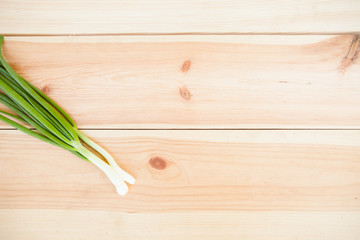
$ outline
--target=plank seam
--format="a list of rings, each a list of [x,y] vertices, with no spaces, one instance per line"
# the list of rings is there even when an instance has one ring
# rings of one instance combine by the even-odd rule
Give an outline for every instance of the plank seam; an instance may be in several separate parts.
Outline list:
[[[353,35],[360,34],[360,31],[355,31],[351,32],[267,32],[259,33],[243,32],[245,33],[239,32],[226,32],[222,33],[212,32],[189,32],[167,33],[103,33],[85,34],[79,33],[81,34],[70,34],[72,33],[66,34],[8,34],[4,33],[3,36],[8,37],[50,37],[55,36],[53,37],[68,36],[153,36],[182,36],[180,35],[189,36],[194,36],[198,35],[200,36],[223,35],[228,36],[235,35],[233,36],[242,35],[280,35],[278,36],[285,35]]]
[[[186,130],[191,131],[197,130],[204,131],[214,130],[217,131],[228,131],[226,130],[233,131],[231,130],[240,131],[259,131],[257,130],[264,131],[327,131],[331,130],[338,131],[360,131],[360,128],[79,128],[79,130],[84,130],[89,131],[93,130],[98,131],[126,131],[130,130],[137,131],[157,131],[162,130],[167,131],[172,130],[182,131]],[[4,129],[0,129],[0,131],[18,131],[17,129],[13,128],[2,128]],[[32,128],[28,129],[34,130],[36,130]]]

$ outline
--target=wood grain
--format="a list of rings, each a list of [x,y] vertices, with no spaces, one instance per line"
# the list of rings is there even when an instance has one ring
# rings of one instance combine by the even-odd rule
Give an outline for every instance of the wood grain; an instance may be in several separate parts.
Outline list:
[[[293,240],[360,240],[360,129],[360,118],[360,69],[359,52],[360,0],[313,0],[293,1],[235,0],[149,1],[41,0],[0,0],[0,34],[6,35],[4,50],[5,56],[17,71],[65,108],[87,134],[110,151],[121,166],[136,177],[137,181],[126,197],[119,197],[110,182],[99,169],[67,152],[28,136],[0,123],[0,239],[57,240],[133,239],[160,240],[196,239]],[[307,130],[303,129],[332,129],[328,130]]]
[[[127,0],[106,0],[102,1],[88,0],[71,1],[55,0],[48,1],[42,0],[2,0],[0,11],[0,34],[26,34],[30,35],[43,34],[165,34],[188,33],[317,33],[346,33],[359,31],[360,15],[360,2],[356,0],[349,0],[339,1],[335,0],[271,1],[262,0],[228,1],[216,0],[212,1],[200,0],[185,1],[181,0],[164,1],[158,0],[139,1]]]
[[[272,212],[250,213],[162,213],[144,214],[138,213],[132,214],[104,211],[49,210],[37,210],[0,210],[0,236],[8,240],[20,239],[39,240],[51,239],[56,240],[81,240],[85,239],[92,240],[105,239],[103,240],[118,239],[130,240],[135,239],[179,240],[184,239],[211,239],[216,240],[222,238],[230,240],[240,239],[249,240],[286,240],[290,239],[305,240],[338,240],[342,239],[355,240],[360,239],[360,214],[356,212],[316,212]]]
[[[134,175],[137,180],[136,184],[131,186],[129,194],[123,198],[118,196],[106,177],[95,167],[63,150],[31,138],[14,130],[1,130],[0,135],[0,209],[58,209],[89,210],[109,210],[132,213],[137,212],[173,212],[228,211],[232,212],[249,211],[360,211],[360,131],[325,131],[283,131],[181,130],[114,131],[106,130],[92,130],[85,132],[110,151],[122,167]]]
[[[16,71],[40,88],[68,111],[81,128],[257,128],[360,128],[360,109],[357,105],[360,101],[360,62],[356,60],[358,53],[358,41],[354,41],[355,36],[159,36],[137,37],[12,37],[6,38],[4,54]]]

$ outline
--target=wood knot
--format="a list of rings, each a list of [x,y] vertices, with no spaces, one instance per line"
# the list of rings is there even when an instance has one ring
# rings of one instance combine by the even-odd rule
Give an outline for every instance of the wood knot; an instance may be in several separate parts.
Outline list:
[[[167,166],[167,164],[165,160],[159,157],[152,157],[149,161],[150,166],[154,168],[155,169],[160,170],[164,170]]]
[[[344,73],[348,67],[354,63],[357,57],[358,53],[360,49],[360,35],[354,35],[353,40],[346,55],[338,69],[339,69],[339,72]]]
[[[189,70],[191,66],[191,61],[190,60],[186,60],[186,62],[185,60],[181,68],[181,71],[184,73],[188,71],[189,71]]]
[[[182,98],[188,101],[191,99],[192,95],[190,91],[184,86],[179,88],[179,92]]]
[[[41,91],[46,94],[50,93],[51,89],[49,88],[51,87],[45,86],[41,88]]]

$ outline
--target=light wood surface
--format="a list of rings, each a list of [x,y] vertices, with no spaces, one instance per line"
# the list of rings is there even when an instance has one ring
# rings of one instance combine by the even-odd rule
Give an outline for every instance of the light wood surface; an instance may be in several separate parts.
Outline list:
[[[125,213],[105,211],[54,210],[22,210],[0,210],[0,231],[5,239],[16,239],[39,240],[47,239],[60,240],[95,240],[102,239],[106,240],[119,239],[129,240],[136,239],[178,240],[187,239],[223,239],[236,240],[240,239],[251,240],[261,240],[265,239],[272,240],[304,239],[309,240],[336,240],[341,239],[358,240],[360,236],[360,214],[351,212],[260,212],[256,213],[252,212],[234,213],[225,212],[207,213],[155,213],[150,214],[136,213]]]
[[[360,161],[360,131],[287,131],[283,131],[183,130],[152,130],[144,131],[126,130],[91,130],[85,132],[109,150],[121,166],[132,174],[137,180],[126,197],[122,198],[118,196],[106,177],[94,166],[63,150],[31,138],[14,130],[2,130],[0,142],[0,209],[68,209],[91,210],[110,210],[124,212],[151,212],[246,211],[360,211]]]
[[[155,0],[140,1],[136,0],[106,0],[102,1],[90,0],[80,0],[76,1],[68,0],[2,0],[0,11],[0,32],[6,34],[103,34],[143,34],[210,33],[327,33],[345,33],[359,31],[360,15],[360,2],[356,0],[312,0],[292,1],[274,0],[270,1],[264,0],[247,0],[243,1],[231,0],[224,1],[220,0],[207,1],[203,0],[173,0],[169,1]]]
[[[356,60],[359,42],[353,40],[357,37],[352,35],[340,36],[203,36],[81,37],[7,37],[3,52],[12,66],[23,76],[40,88],[64,107],[82,128],[358,128],[360,121],[360,61]],[[8,127],[1,123],[1,127]]]
[[[143,131],[87,130],[87,134],[110,150],[120,165],[137,177],[137,183],[131,187],[129,194],[124,199],[117,195],[105,176],[94,166],[62,150],[12,130],[2,130],[0,141],[0,232],[3,239],[75,239],[184,239],[217,239],[221,238],[232,239],[312,239],[337,240],[342,239],[357,240],[360,236],[360,161],[360,131],[337,130],[321,131],[287,131],[181,130],[153,130]],[[17,146],[22,146],[21,152]]]
[[[5,35],[4,55],[15,70],[41,89],[68,111],[84,132],[109,151],[123,168],[135,176],[137,180],[125,197],[119,197],[110,182],[99,169],[67,152],[28,136],[0,123],[0,240],[53,240],[138,239],[155,240],[200,239],[289,240],[360,240],[360,56],[360,0],[306,0],[302,1],[264,0],[191,0],[105,1],[83,0],[0,0],[0,34]]]

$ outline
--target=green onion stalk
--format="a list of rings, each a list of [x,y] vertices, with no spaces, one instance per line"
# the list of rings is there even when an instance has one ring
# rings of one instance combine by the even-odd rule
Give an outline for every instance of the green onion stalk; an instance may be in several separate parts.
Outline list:
[[[114,159],[106,150],[79,131],[74,121],[64,110],[45,94],[29,82],[16,73],[5,60],[2,53],[3,36],[0,36],[0,102],[11,111],[4,111],[0,110],[0,120],[13,127],[23,132],[36,138],[67,150],[79,157],[94,164],[104,172],[115,187],[118,193],[123,196],[128,192],[128,187],[126,183],[132,184],[136,181],[132,176],[120,168]]]

